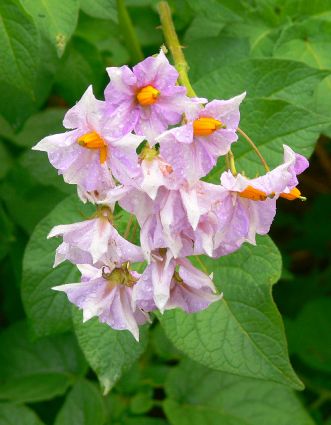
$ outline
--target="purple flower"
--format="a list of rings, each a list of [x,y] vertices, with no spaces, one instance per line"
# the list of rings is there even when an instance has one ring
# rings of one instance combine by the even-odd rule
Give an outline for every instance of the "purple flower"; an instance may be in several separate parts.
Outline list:
[[[174,67],[170,65],[162,49],[157,56],[148,58],[134,66],[132,70],[127,66],[106,68],[111,81],[106,88],[105,95],[111,126],[116,129],[119,136],[134,130],[136,134],[143,135],[152,142],[156,136],[166,130],[168,126],[177,124],[181,119],[184,112],[198,107],[197,102],[186,97],[186,88],[177,85],[178,73]]]
[[[136,307],[132,300],[132,294],[133,288],[141,275],[129,269],[126,264],[119,267],[112,266],[110,267],[105,265],[101,268],[96,268],[90,265],[79,265],[78,267],[82,274],[81,282],[61,285],[51,288],[55,290],[65,292],[70,302],[78,306],[83,312],[83,321],[85,322],[96,315],[101,323],[105,323],[114,329],[119,330],[128,329],[137,341],[139,341],[139,325],[143,324],[149,320],[148,314]]]
[[[239,248],[244,241],[255,244],[255,237],[257,233],[263,235],[269,232],[272,223],[276,212],[276,199],[280,196],[291,194],[298,182],[297,175],[304,171],[308,166],[308,161],[302,156],[295,153],[289,146],[284,145],[284,163],[262,176],[253,179],[249,179],[241,174],[234,175],[229,171],[224,172],[221,177],[221,193],[217,188],[218,198],[212,209],[213,213],[217,216],[218,224],[218,229],[214,237],[214,256],[225,255]]]
[[[141,248],[131,243],[122,237],[112,225],[112,212],[107,208],[101,208],[98,212],[98,216],[92,219],[77,223],[57,226],[52,229],[48,236],[50,238],[57,236],[62,236],[63,241],[59,246],[56,251],[54,267],[66,260],[76,264],[94,264],[108,260],[113,264],[118,265],[127,261],[136,262],[144,261],[143,253]]]
[[[153,261],[146,268],[133,290],[133,299],[139,307],[146,311],[151,311],[157,308],[163,313],[166,310],[180,308],[189,313],[193,313],[205,309],[212,303],[221,299],[223,295],[217,295],[214,285],[210,277],[196,268],[185,258],[174,259],[169,251],[163,250],[153,253]]]
[[[155,200],[158,190],[161,186],[167,187],[169,189],[176,189],[178,186],[178,180],[173,172],[172,166],[165,161],[159,154],[156,149],[146,146],[142,151],[140,155],[141,168],[142,172],[142,180],[138,186],[144,192],[153,200]]]
[[[229,151],[231,144],[238,139],[236,132],[239,122],[240,117],[239,106],[246,94],[244,93],[229,100],[214,100],[198,110],[194,118],[184,125],[167,131],[156,138],[156,142],[160,143],[160,152],[164,159],[172,165],[176,174],[177,178],[181,180],[186,179],[191,183],[208,174],[215,165],[219,156],[224,155]]]
[[[67,183],[78,185],[82,191],[91,192],[96,191],[101,193],[115,186],[111,174],[122,183],[132,184],[140,172],[136,150],[144,137],[128,134],[121,138],[115,137],[111,128],[105,120],[105,103],[96,99],[90,86],[77,104],[66,113],[63,124],[68,129],[73,129],[67,132],[46,137],[39,142],[33,149],[47,152],[49,160],[52,164],[64,178]]]

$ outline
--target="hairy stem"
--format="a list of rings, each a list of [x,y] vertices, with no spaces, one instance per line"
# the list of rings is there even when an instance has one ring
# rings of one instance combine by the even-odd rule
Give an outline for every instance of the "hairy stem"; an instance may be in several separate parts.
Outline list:
[[[117,7],[119,23],[125,40],[125,43],[130,53],[132,61],[136,63],[144,59],[144,56],[138,39],[134,28],[124,0],[117,0]]]
[[[170,50],[177,70],[179,74],[179,80],[182,85],[186,87],[188,96],[195,97],[196,93],[192,87],[188,75],[189,67],[187,63],[174,26],[169,5],[166,1],[161,1],[158,6],[161,23],[166,43]],[[266,171],[269,172],[270,168],[255,144],[245,132],[238,127],[237,131],[246,139],[258,156]],[[227,160],[229,163],[231,171],[235,170],[233,153],[231,151],[227,156]]]
[[[162,1],[158,4],[158,8],[163,32],[167,46],[170,50],[177,70],[179,74],[179,80],[181,84],[186,87],[188,96],[193,97],[197,96],[195,92],[191,85],[188,75],[189,66],[186,61],[174,26],[169,5],[166,1]]]

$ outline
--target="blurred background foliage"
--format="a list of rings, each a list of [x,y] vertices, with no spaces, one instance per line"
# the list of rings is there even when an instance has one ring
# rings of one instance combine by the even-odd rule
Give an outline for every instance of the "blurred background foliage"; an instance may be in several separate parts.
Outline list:
[[[47,296],[51,284],[77,279],[69,265],[51,271],[52,258],[56,243],[44,240],[52,224],[77,221],[77,201],[67,197],[75,192],[75,188],[65,184],[49,164],[45,155],[32,152],[30,148],[45,135],[62,131],[61,122],[66,109],[75,104],[90,83],[100,99],[107,80],[106,67],[133,63],[130,46],[126,44],[125,32],[119,23],[115,0],[1,0],[0,5],[0,258],[1,262],[0,343],[0,425],[18,424],[23,425],[107,425],[112,424],[135,425],[197,424],[252,425],[331,425],[331,269],[330,262],[331,196],[331,0],[170,0],[175,24],[190,66],[190,77],[198,94],[210,98],[226,98],[247,90],[247,98],[242,109],[242,128],[253,138],[270,164],[274,166],[281,160],[281,145],[285,142],[299,152],[311,156],[311,167],[301,178],[301,190],[308,200],[305,204],[280,200],[277,218],[270,234],[282,253],[283,262],[281,279],[273,289],[273,296],[284,319],[292,364],[306,388],[298,394],[280,384],[241,377],[209,369],[190,360],[170,343],[159,324],[155,322],[138,347],[127,334],[123,339],[103,328],[104,339],[95,339],[97,323],[90,321],[85,332],[72,333],[72,326],[82,321],[79,313]],[[156,53],[163,42],[157,11],[157,0],[127,0],[126,4],[145,57]],[[262,171],[255,156],[243,142],[234,148],[239,170],[244,169],[252,175]],[[244,263],[253,254],[246,248],[236,259]],[[221,163],[208,179],[215,182],[225,164]],[[266,242],[264,248],[273,262],[274,247]],[[104,390],[117,385],[104,397],[97,382],[97,375]],[[21,289],[24,250],[33,232],[24,261],[23,285]],[[108,349],[116,346],[115,358],[107,358]],[[119,223],[122,227],[126,217],[119,217]],[[41,298],[40,286],[46,290]]]

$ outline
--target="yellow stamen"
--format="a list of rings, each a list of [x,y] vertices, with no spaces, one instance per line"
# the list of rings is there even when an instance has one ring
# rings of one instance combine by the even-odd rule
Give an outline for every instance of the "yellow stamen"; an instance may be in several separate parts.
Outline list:
[[[200,118],[199,118],[193,122],[194,135],[197,136],[207,136],[211,134],[215,131],[221,128],[225,128],[222,122],[210,117],[202,117]]]
[[[294,188],[288,193],[282,193],[281,192],[280,197],[291,201],[297,199],[304,200],[302,201],[306,200],[306,198],[301,196],[301,192],[296,188]]]
[[[150,145],[146,145],[142,150],[139,156],[141,160],[144,160],[151,161],[156,157],[158,156],[158,151],[153,147],[148,146]]]
[[[239,193],[239,196],[245,198],[257,201],[263,201],[267,199],[267,194],[264,192],[251,186],[247,186],[245,190]]]
[[[160,94],[160,91],[150,85],[149,85],[140,89],[136,95],[137,100],[141,106],[148,106],[154,104],[157,100]]]
[[[90,149],[99,149],[99,155],[100,163],[102,164],[106,161],[107,157],[107,144],[101,137],[98,133],[94,132],[90,132],[83,135],[83,136],[79,137],[77,141],[79,145],[85,148]]]

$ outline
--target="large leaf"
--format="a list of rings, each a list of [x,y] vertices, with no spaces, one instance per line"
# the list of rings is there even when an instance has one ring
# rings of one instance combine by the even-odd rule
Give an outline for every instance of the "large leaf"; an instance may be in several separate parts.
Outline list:
[[[88,41],[79,37],[74,37],[71,42],[65,54],[62,59],[62,65],[56,76],[56,80],[55,89],[69,104],[73,105],[77,102],[89,85],[93,84],[94,93],[97,97],[102,93],[106,80],[106,71],[100,53],[96,47]]]
[[[2,94],[2,99],[0,105],[0,113],[12,124],[16,126],[20,125],[36,108],[34,87],[35,77],[39,60],[38,55],[39,43],[40,41],[38,32],[32,19],[25,11],[21,5],[15,0],[8,0],[4,2],[0,2],[0,44],[3,53],[0,60],[0,91]]]
[[[313,421],[308,415],[292,390],[278,384],[267,382],[260,382],[256,380],[247,378],[240,378],[229,374],[217,372],[198,365],[190,361],[184,361],[170,372],[166,386],[167,399],[164,404],[166,414],[172,425],[198,425],[202,424],[215,425],[221,424],[226,425],[314,425]]]
[[[0,425],[9,425],[13,424],[28,425],[43,425],[43,423],[37,416],[34,411],[26,406],[8,403],[0,403]]]
[[[62,122],[65,112],[65,110],[61,108],[49,108],[45,110],[37,113],[33,115],[28,119],[19,133],[11,132],[7,130],[4,135],[7,138],[11,139],[13,142],[22,147],[30,148],[36,144],[43,138],[51,134],[59,133],[64,131],[62,124]]]
[[[77,24],[79,5],[79,0],[67,0],[59,4],[58,0],[20,0],[26,10],[34,19],[40,30],[51,42],[56,48],[60,57],[62,55],[65,49],[66,45],[74,31]]]
[[[187,314],[179,310],[170,311],[161,317],[161,323],[164,327],[167,335],[175,345],[179,349],[196,361],[211,368],[241,376],[252,377],[286,384],[296,388],[302,388],[302,384],[295,375],[289,362],[283,325],[280,316],[272,299],[271,292],[272,285],[279,279],[281,270],[281,258],[277,249],[268,237],[259,237],[257,246],[245,245],[237,252],[215,261],[206,258],[205,263],[209,272],[214,272],[214,282],[224,294],[224,299],[212,305],[207,309],[197,314]]]
[[[247,39],[239,38],[231,38],[225,34],[221,33],[220,36],[200,39],[190,42],[185,50],[185,55],[190,66],[190,78],[192,81],[196,81],[200,79],[208,79],[209,73],[221,67],[241,61],[249,55],[249,45]],[[218,81],[216,86],[214,88],[215,92],[211,90],[208,95],[211,100],[217,96],[217,91],[220,91],[224,85]],[[202,91],[199,95],[205,95]],[[206,57],[208,57],[208,61],[206,61]]]
[[[55,425],[104,425],[106,415],[104,401],[100,392],[95,385],[88,381],[81,379],[75,385],[67,396],[66,399],[55,420]]]
[[[331,116],[330,112],[331,108],[331,59],[330,55],[331,41],[331,22],[320,19],[308,19],[303,22],[288,26],[282,33],[274,47],[273,55],[282,58],[288,58],[304,62],[309,65],[318,69],[328,69],[329,76],[316,86],[315,95],[315,107],[318,112],[329,116],[329,127],[331,123]],[[330,134],[330,127],[327,132]]]
[[[71,223],[82,220],[83,216],[87,217],[92,211],[93,207],[81,203],[75,195],[67,198],[62,202],[47,216],[37,225],[26,248],[23,265],[22,298],[25,310],[33,330],[36,336],[43,336],[55,333],[63,332],[71,327],[71,319],[70,306],[68,302],[62,294],[51,289],[54,286],[64,283],[76,282],[79,277],[79,274],[74,266],[68,263],[63,264],[54,269],[52,267],[54,260],[55,250],[59,243],[57,240],[47,240],[46,237],[54,225]]]
[[[89,0],[80,0],[81,9],[88,15],[96,18],[105,19],[109,19],[117,22],[117,15],[116,0],[95,0],[92,2]]]
[[[320,132],[329,122],[328,117],[312,112],[312,95],[317,84],[325,77],[326,73],[303,64],[287,60],[273,59],[251,59],[232,65],[222,67],[204,76],[195,85],[198,95],[221,99],[227,98],[247,90],[247,98],[243,103],[240,109],[241,113],[240,127],[251,137],[271,167],[279,165],[283,158],[283,144],[289,145],[296,151],[306,156],[311,154]],[[232,145],[238,171],[245,171],[251,178],[264,171],[257,156],[245,140],[241,136],[238,142]],[[224,164],[221,160],[220,166],[215,168],[209,176],[210,181],[219,181],[220,169]]]
[[[147,326],[140,327],[140,339],[139,344],[128,331],[122,331],[114,330],[105,324],[101,324],[97,318],[92,319],[85,323],[82,322],[82,314],[77,309],[73,309],[73,316],[75,331],[80,345],[90,365],[97,375],[101,385],[104,394],[108,393],[109,391],[121,376],[140,356],[146,348],[147,342]]]
[[[33,342],[29,341],[27,325],[21,321],[8,328],[0,334],[0,399],[7,399],[22,402],[28,402],[49,399],[65,392],[67,388],[77,377],[86,371],[86,363],[83,356],[73,335],[68,334],[46,338]]]
[[[37,172],[43,172],[46,160],[41,157],[35,160],[35,164],[33,164],[33,158],[37,154],[30,152],[26,152],[22,157],[17,160],[15,165],[11,169],[6,178],[0,185],[0,196],[4,201],[7,209],[11,217],[19,227],[23,228],[28,234],[32,232],[38,222],[47,214],[66,196],[65,192],[59,189],[61,186],[54,187],[54,182],[61,180],[54,170],[49,165],[43,176]],[[40,183],[43,177],[44,181]]]
[[[212,99],[217,98],[225,98],[235,93],[238,94],[246,91],[249,99],[254,98],[282,99],[294,104],[301,106],[309,106],[312,102],[312,98],[316,85],[328,75],[328,71],[320,70],[296,61],[290,60],[271,58],[251,59],[243,60],[235,64],[218,62],[218,66],[215,66],[214,71],[203,75],[200,80],[195,83],[198,94]]]

